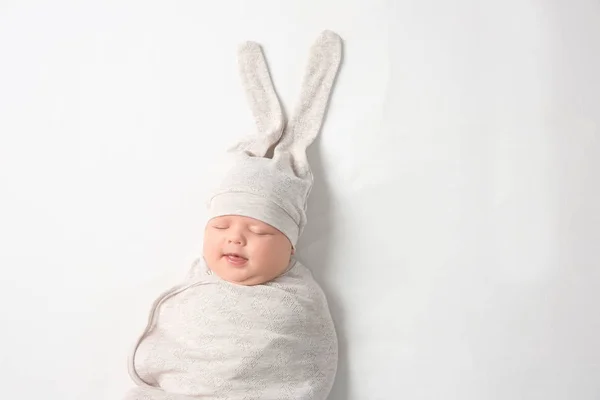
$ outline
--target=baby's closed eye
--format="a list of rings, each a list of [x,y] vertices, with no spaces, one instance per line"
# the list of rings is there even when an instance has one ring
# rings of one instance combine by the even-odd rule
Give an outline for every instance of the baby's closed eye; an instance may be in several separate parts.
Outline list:
[[[268,230],[257,228],[252,228],[251,231],[257,235],[262,236],[269,236],[274,234],[275,233]]]

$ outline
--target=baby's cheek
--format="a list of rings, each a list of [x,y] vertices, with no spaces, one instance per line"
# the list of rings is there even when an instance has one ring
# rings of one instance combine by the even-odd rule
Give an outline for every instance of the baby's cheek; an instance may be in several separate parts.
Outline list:
[[[263,240],[261,241],[253,244],[252,253],[255,259],[263,261],[267,260],[272,253],[271,251],[271,247],[269,245],[267,240]]]
[[[218,258],[219,252],[219,248],[216,242],[212,240],[206,240],[204,244],[204,252],[205,258],[212,260],[216,260]]]

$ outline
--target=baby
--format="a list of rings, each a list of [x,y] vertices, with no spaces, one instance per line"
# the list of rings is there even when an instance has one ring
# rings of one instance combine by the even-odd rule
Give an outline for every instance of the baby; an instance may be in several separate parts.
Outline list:
[[[299,103],[293,118],[287,126],[259,44],[248,42],[240,47],[239,62],[242,79],[259,133],[247,137],[231,150],[233,162],[209,202],[209,219],[204,233],[203,256],[194,263],[184,283],[167,291],[156,300],[150,313],[148,325],[136,343],[129,365],[130,376],[138,386],[127,394],[125,400],[173,400],[196,399],[223,400],[264,399],[325,400],[331,390],[337,369],[337,337],[325,296],[309,270],[293,257],[297,242],[306,224],[306,207],[313,180],[305,152],[319,132],[341,58],[341,39],[334,32],[324,31],[312,47]]]
[[[212,271],[224,280],[243,285],[256,285],[268,282],[283,274],[289,265],[294,249],[289,239],[280,230],[255,218],[233,215],[226,215],[211,219],[205,228],[204,245],[204,259]]]

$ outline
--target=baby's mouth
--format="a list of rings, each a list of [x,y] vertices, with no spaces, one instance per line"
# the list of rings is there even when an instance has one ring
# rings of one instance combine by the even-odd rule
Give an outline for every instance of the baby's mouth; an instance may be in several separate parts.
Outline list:
[[[248,259],[237,254],[233,253],[227,253],[222,256],[229,262],[229,263],[235,266],[242,266],[246,264],[248,260]]]

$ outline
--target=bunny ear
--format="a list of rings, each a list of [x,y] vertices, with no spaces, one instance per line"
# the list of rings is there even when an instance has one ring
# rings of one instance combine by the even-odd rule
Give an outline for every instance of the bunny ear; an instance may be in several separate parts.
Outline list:
[[[306,156],[306,150],[315,139],[320,130],[331,92],[341,62],[342,46],[341,38],[332,31],[323,31],[311,48],[308,63],[304,77],[299,101],[296,107],[295,112],[282,139],[275,149],[275,157],[285,157],[288,153],[291,157],[292,166],[297,174],[302,175],[310,171]]]
[[[281,136],[285,123],[281,106],[274,88],[261,46],[254,42],[246,42],[239,47],[238,54],[238,61],[239,69],[246,96],[256,122],[258,133],[245,138],[235,146],[235,150],[240,151],[255,157],[265,157],[271,147],[277,143]]]

